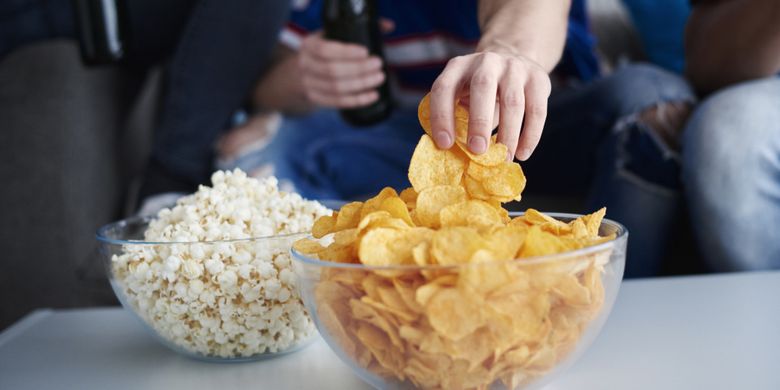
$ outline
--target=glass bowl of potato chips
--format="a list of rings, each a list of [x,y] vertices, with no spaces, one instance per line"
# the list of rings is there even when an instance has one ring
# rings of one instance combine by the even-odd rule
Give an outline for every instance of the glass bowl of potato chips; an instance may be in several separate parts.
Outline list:
[[[566,214],[545,214],[533,210],[507,216],[508,222],[497,226],[443,226],[434,231],[401,225],[396,219],[380,213],[355,227],[338,230],[334,222],[311,238],[297,242],[292,251],[301,296],[321,335],[338,356],[369,384],[382,389],[427,388],[463,389],[474,388],[532,389],[543,386],[568,367],[593,343],[612,309],[623,276],[628,232],[621,224],[603,218],[604,210],[585,216]],[[515,255],[502,259],[508,252]]]

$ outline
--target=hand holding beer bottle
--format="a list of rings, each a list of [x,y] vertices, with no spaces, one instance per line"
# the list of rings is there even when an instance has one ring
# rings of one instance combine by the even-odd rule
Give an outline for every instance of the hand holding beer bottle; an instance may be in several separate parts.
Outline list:
[[[369,0],[334,0],[325,2],[323,13],[324,35],[321,31],[304,38],[300,51],[299,65],[302,72],[301,76],[306,95],[310,101],[322,106],[342,109],[343,118],[352,125],[361,126],[377,123],[387,117],[392,109],[392,101],[388,87],[386,70],[383,63],[379,24],[373,2]]]

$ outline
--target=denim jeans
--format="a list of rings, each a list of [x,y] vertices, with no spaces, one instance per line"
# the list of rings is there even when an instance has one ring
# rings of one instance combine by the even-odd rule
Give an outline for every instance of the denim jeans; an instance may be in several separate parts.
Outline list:
[[[548,118],[540,145],[529,160],[522,164],[528,179],[527,191],[544,195],[579,195],[585,199],[584,207],[579,212],[591,212],[603,206],[607,206],[607,217],[625,225],[629,229],[628,252],[625,274],[627,278],[655,276],[662,272],[663,260],[669,249],[674,229],[683,216],[683,197],[680,190],[680,156],[666,145],[649,126],[640,120],[639,115],[642,111],[668,103],[694,102],[695,95],[686,81],[679,76],[649,65],[638,64],[623,67],[609,76],[583,87],[555,94],[550,98]]]
[[[711,267],[718,271],[736,271],[780,268],[780,76],[742,83],[715,93],[700,104],[689,121],[683,136],[683,182],[700,250]]]
[[[695,98],[686,82],[678,76],[647,65],[625,66],[609,76],[582,87],[554,93],[550,98],[548,118],[540,145],[530,160],[521,164],[528,178],[527,192],[545,195],[576,195],[588,200],[581,213],[607,206],[609,217],[626,225],[631,233],[626,276],[650,276],[658,273],[668,240],[669,226],[679,217],[681,197],[679,193],[679,156],[669,150],[637,117],[637,113],[665,102],[689,102]],[[323,110],[307,116],[285,118],[274,140],[262,150],[242,156],[233,164],[248,171],[266,166],[265,171],[291,183],[306,197],[322,199],[350,199],[363,197],[376,192],[386,185],[398,188],[408,187],[407,168],[414,147],[422,134],[415,109],[401,109],[385,122],[366,128],[352,128],[345,124],[334,110]]]
[[[163,191],[195,189],[198,183],[206,182],[212,170],[214,144],[220,133],[229,128],[234,111],[242,107],[255,81],[263,71],[278,40],[278,32],[288,16],[288,1],[262,0],[221,1],[217,0],[128,0],[126,4],[131,33],[127,58],[122,65],[134,74],[144,74],[151,66],[165,65],[164,93],[152,153],[153,164],[169,176],[187,183],[186,188],[164,188]],[[0,0],[0,58],[17,48],[37,41],[60,38],[75,39],[76,30],[71,0]]]

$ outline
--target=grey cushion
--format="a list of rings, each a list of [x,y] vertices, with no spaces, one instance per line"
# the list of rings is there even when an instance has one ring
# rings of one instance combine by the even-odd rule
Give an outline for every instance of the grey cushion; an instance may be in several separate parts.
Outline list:
[[[82,67],[76,46],[67,40],[24,47],[0,61],[0,181],[3,185],[0,197],[0,329],[36,307],[66,307],[113,303],[100,263],[96,261],[94,232],[98,226],[117,217],[125,189],[118,153],[128,98],[134,95],[135,88],[118,69],[106,68],[87,70]]]

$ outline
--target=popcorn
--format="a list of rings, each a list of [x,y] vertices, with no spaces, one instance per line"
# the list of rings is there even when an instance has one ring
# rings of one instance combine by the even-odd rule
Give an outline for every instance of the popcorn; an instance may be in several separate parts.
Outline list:
[[[288,249],[297,236],[277,237],[272,236],[308,232],[317,217],[331,214],[330,210],[316,202],[303,199],[298,194],[279,192],[277,179],[273,177],[259,180],[247,177],[240,169],[230,172],[217,171],[212,176],[212,187],[202,186],[194,194],[181,198],[173,208],[161,210],[144,233],[145,241],[168,244],[125,244],[122,254],[113,256],[112,263],[114,282],[123,291],[128,304],[166,340],[192,353],[213,357],[234,358],[287,350],[314,334],[315,330],[297,292]]]

